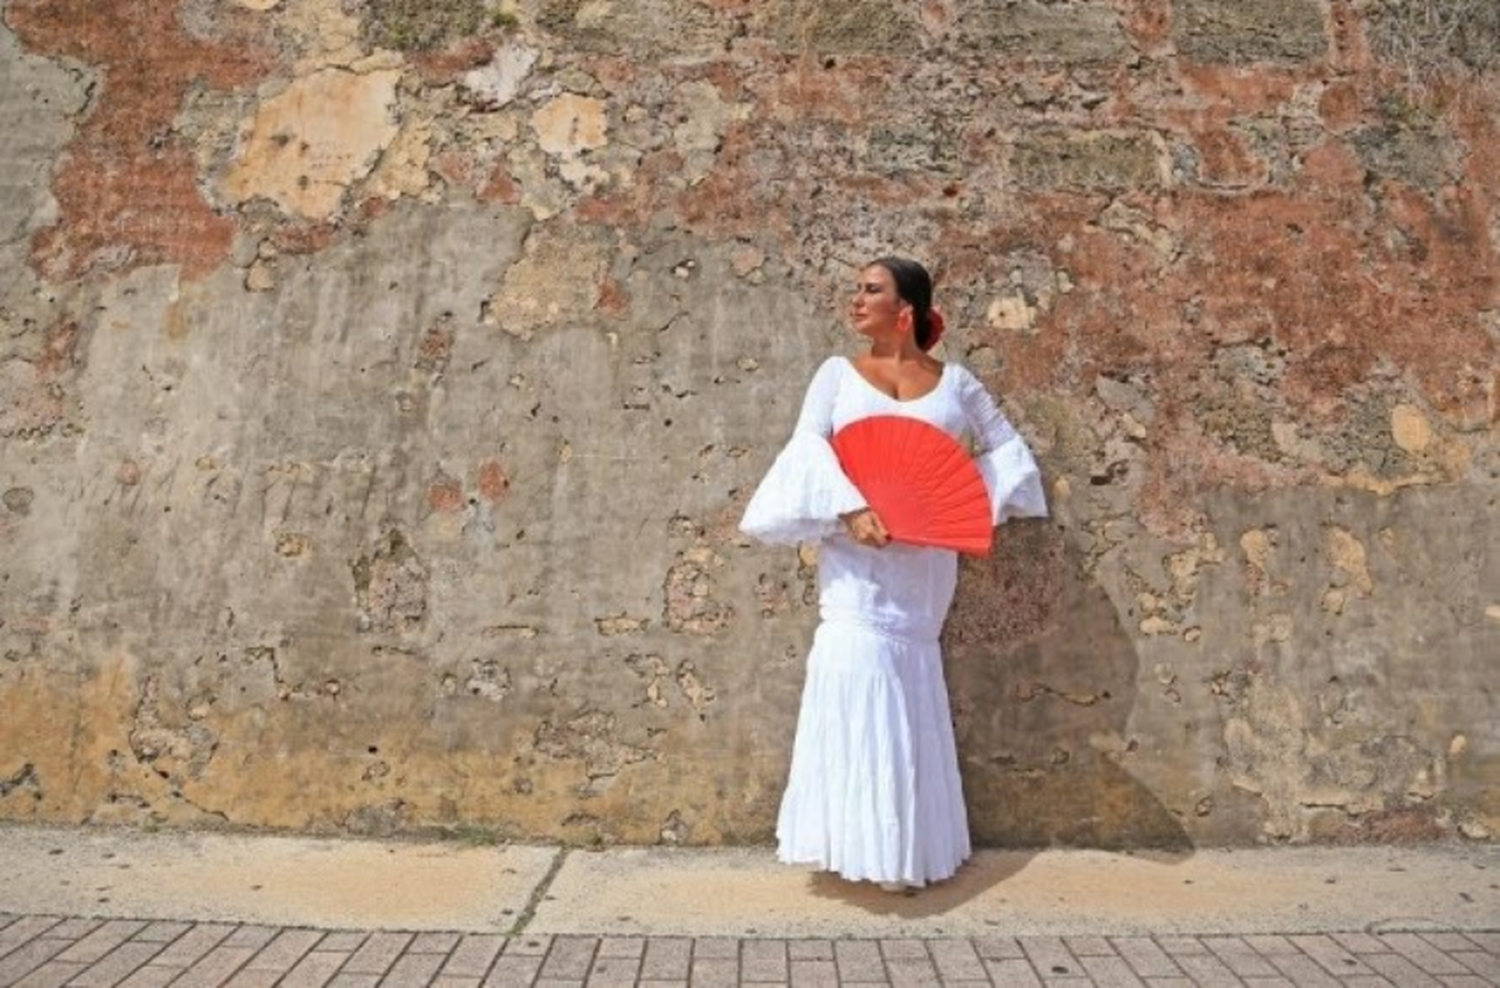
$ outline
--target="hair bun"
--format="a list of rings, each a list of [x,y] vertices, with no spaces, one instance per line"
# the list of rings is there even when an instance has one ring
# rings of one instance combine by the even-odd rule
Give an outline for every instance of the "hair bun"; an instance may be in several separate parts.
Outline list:
[[[928,311],[928,326],[929,330],[927,342],[924,349],[929,351],[941,340],[946,328],[946,321],[941,309],[933,305]]]

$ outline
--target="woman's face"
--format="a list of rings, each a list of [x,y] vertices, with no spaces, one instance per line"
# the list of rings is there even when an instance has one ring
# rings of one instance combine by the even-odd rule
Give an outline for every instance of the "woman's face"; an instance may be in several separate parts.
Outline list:
[[[890,272],[882,266],[873,264],[860,271],[850,303],[850,318],[853,328],[862,335],[869,337],[888,335],[895,331],[900,313],[910,305],[899,297],[894,279]]]

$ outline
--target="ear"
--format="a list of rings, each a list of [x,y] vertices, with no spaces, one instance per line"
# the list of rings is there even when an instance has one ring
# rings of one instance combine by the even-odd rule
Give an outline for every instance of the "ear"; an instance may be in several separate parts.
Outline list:
[[[914,328],[914,321],[913,310],[911,306],[907,304],[899,313],[896,322],[897,330],[904,334],[909,334],[913,332]]]

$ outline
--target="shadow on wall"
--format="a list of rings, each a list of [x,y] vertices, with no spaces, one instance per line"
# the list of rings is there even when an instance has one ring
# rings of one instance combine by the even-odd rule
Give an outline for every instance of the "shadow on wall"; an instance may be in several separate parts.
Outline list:
[[[963,560],[957,595],[944,635],[944,649],[972,833],[977,845],[1020,848],[1060,845],[1115,849],[1150,849],[1188,853],[1193,847],[1178,818],[1123,766],[1137,754],[1137,742],[1130,736],[1129,720],[1136,701],[1140,661],[1132,639],[1104,588],[1082,573],[1082,554],[1053,521],[1026,521],[1003,526],[991,557]]]
[[[1191,841],[1174,814],[1120,764],[1136,752],[1127,725],[1136,697],[1139,659],[1132,640],[1104,588],[1081,573],[1081,555],[1054,521],[1030,521],[1005,525],[991,557],[962,561],[958,592],[943,636],[944,652],[971,829],[975,846],[1037,849],[1055,845],[1154,851],[1153,859],[1165,864],[1179,863],[1193,852]],[[809,877],[809,892],[881,915],[912,919],[943,914],[999,885],[1024,869],[1034,855],[1026,849],[972,859],[955,877],[909,898],[823,872]]]

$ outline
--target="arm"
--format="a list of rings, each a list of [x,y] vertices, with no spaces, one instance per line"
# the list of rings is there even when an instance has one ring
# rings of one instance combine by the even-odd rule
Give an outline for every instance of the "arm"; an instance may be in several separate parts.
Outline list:
[[[965,369],[961,381],[961,399],[967,423],[979,446],[979,454],[976,461],[990,494],[993,520],[997,525],[1011,517],[1046,517],[1048,510],[1038,467],[1024,440],[1010,424],[984,385]]]
[[[762,541],[783,544],[820,540],[843,530],[846,516],[855,517],[866,505],[864,498],[844,474],[829,442],[841,370],[835,360],[828,360],[819,369],[808,388],[792,437],[781,451],[753,495],[739,526],[742,531]]]
[[[832,418],[841,376],[845,372],[837,358],[830,358],[819,368],[808,388],[794,433],[794,438],[799,434],[827,442],[833,434]],[[877,515],[865,502],[862,494],[855,490],[859,503],[856,507],[839,512],[838,519],[855,541],[878,548],[889,542],[889,536]],[[853,504],[852,496],[847,503]]]

